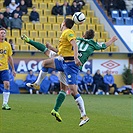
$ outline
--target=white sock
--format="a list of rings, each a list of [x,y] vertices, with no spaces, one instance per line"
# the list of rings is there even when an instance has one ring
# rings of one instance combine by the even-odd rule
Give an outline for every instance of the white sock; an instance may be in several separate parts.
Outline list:
[[[31,95],[32,93],[33,95],[33,90],[32,89],[29,90]]]
[[[10,93],[11,92],[3,92],[3,104],[7,104],[9,99]]]
[[[44,72],[41,70],[36,81],[34,82],[38,85],[40,85],[42,81],[47,74],[47,72]]]
[[[36,94],[39,94],[39,91],[36,91]]]
[[[85,107],[84,106],[84,102],[81,96],[79,97],[75,100],[79,109],[81,116],[82,118],[85,114],[86,115]]]

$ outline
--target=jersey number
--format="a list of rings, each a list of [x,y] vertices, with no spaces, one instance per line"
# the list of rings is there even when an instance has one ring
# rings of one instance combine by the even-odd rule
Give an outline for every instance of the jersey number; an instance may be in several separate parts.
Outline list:
[[[86,42],[82,42],[78,41],[77,43],[78,47],[78,50],[81,51],[86,51],[88,49],[89,45],[87,44],[84,43]]]

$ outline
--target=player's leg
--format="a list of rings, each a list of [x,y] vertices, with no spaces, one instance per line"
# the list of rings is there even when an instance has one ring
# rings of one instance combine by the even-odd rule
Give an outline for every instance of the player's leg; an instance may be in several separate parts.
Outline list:
[[[74,97],[75,101],[76,102],[80,112],[81,118],[81,120],[79,126],[81,126],[85,124],[85,123],[89,121],[89,119],[86,115],[85,106],[84,107],[84,102],[81,96],[78,92],[78,88],[76,78],[77,80],[77,75],[79,70],[78,66],[76,66],[74,62],[71,62],[71,64],[70,62],[68,66],[67,64],[69,63],[65,64],[67,65],[67,69],[64,69],[64,71],[66,75],[68,86],[68,88],[70,88],[72,96]],[[74,70],[73,68],[74,66]]]
[[[2,109],[7,110],[11,110],[11,106],[10,108],[8,104],[10,93],[10,85],[9,78],[9,74],[8,70],[5,70],[1,72],[1,78],[3,82],[4,86],[3,95],[3,102]]]
[[[66,78],[64,72],[59,72],[58,76],[60,83],[60,87],[61,91],[59,93],[57,97],[55,107],[54,105],[54,110],[58,112],[59,109],[65,99],[66,95],[66,92],[68,88],[68,86],[66,82]]]
[[[55,116],[57,121],[61,122],[62,120],[58,112],[59,109],[64,101],[66,96],[66,92],[68,88],[66,81],[66,78],[64,72],[59,72],[59,75],[58,75],[60,82],[60,86],[61,90],[58,95],[56,101],[56,103],[53,110],[51,112],[52,115]],[[55,66],[56,70],[58,70],[63,71],[62,62],[61,60],[57,59],[55,59]]]
[[[55,69],[54,60],[54,58],[50,58],[52,59],[47,59],[43,61],[42,66],[42,68],[39,73],[37,80],[33,83],[32,84],[30,83],[25,84],[29,87],[32,87],[38,90],[40,89],[40,85],[45,76],[46,76],[49,69],[47,68],[51,68]]]
[[[26,35],[22,35],[21,38],[21,39],[30,44],[42,52],[44,52],[44,54],[51,58],[51,57],[55,57],[53,56],[57,55],[57,53],[53,51],[48,49],[46,46],[47,45],[37,42],[36,42],[32,40],[28,37]],[[48,45],[47,46],[51,47],[49,46],[51,44],[47,43],[48,44],[50,44]]]
[[[55,116],[56,120],[59,122],[63,121],[62,120],[62,119],[59,113],[58,114],[59,109],[64,101],[66,96],[66,92],[68,88],[66,85],[61,82],[60,81],[60,86],[61,90],[58,95],[56,99],[56,102],[54,108],[51,112],[52,115]]]
[[[38,42],[36,42],[32,40],[28,37],[26,35],[22,35],[21,38],[21,39],[30,44],[39,50],[43,52],[46,52],[48,49],[45,45]]]

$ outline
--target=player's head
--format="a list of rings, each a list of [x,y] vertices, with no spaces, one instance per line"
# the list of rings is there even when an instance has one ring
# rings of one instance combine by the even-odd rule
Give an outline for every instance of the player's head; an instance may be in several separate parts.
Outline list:
[[[4,27],[0,27],[0,41],[3,40],[1,41],[5,40],[6,36],[6,29]]]
[[[73,27],[74,23],[74,21],[72,19],[68,18],[67,18],[62,22],[61,27],[61,31],[65,28],[63,27],[70,29]]]
[[[87,30],[84,35],[83,37],[86,39],[93,39],[95,35],[95,34],[94,30],[90,29],[91,30]]]

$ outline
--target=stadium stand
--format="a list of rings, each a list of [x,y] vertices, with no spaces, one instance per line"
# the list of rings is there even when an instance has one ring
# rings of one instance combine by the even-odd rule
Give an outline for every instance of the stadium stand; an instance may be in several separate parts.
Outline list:
[[[124,25],[124,19],[121,17],[117,17],[116,20],[116,25]]]
[[[29,13],[33,10],[30,8],[28,8],[28,15],[24,15],[22,18],[23,22],[23,26],[21,32],[14,30],[11,32],[9,29],[7,33],[7,38],[14,38],[14,41],[17,47],[16,46],[16,50],[21,50],[21,46],[17,46],[20,45],[24,45],[23,41],[22,41],[18,38],[23,34],[25,34],[29,36],[33,39],[41,42],[44,43],[47,41],[48,41],[54,44],[55,40],[54,38],[58,38],[60,35],[61,34],[60,29],[60,25],[62,22],[64,18],[63,16],[55,16],[51,15],[51,10],[54,5],[55,0],[33,0],[33,6],[35,6],[37,10],[38,13],[39,11],[40,18],[40,22],[35,24],[29,22]],[[108,40],[110,37],[110,35],[107,30],[106,31],[104,25],[96,15],[96,11],[91,8],[91,4],[90,3],[86,3],[86,4],[81,11],[86,15],[86,20],[84,24],[82,25],[75,25],[73,28],[78,36],[82,36],[84,31],[90,29],[92,29],[96,31],[95,35],[95,40],[97,41],[101,39],[102,40]],[[133,21],[129,16],[127,13],[129,13],[125,10],[119,11],[118,10],[114,10],[112,11],[112,15],[111,17],[116,19],[116,24],[122,24],[131,25],[133,22]],[[4,8],[2,3],[1,5],[2,5],[1,11],[5,11],[5,6]],[[70,6],[73,1],[74,0],[66,0],[70,3]],[[61,4],[65,1],[63,0],[59,0],[59,3]],[[27,50],[31,50],[29,46]],[[70,16],[69,16],[70,18],[72,17]],[[55,48],[57,46],[56,44]],[[117,17],[122,17],[120,18]],[[118,47],[117,50],[119,49]]]

